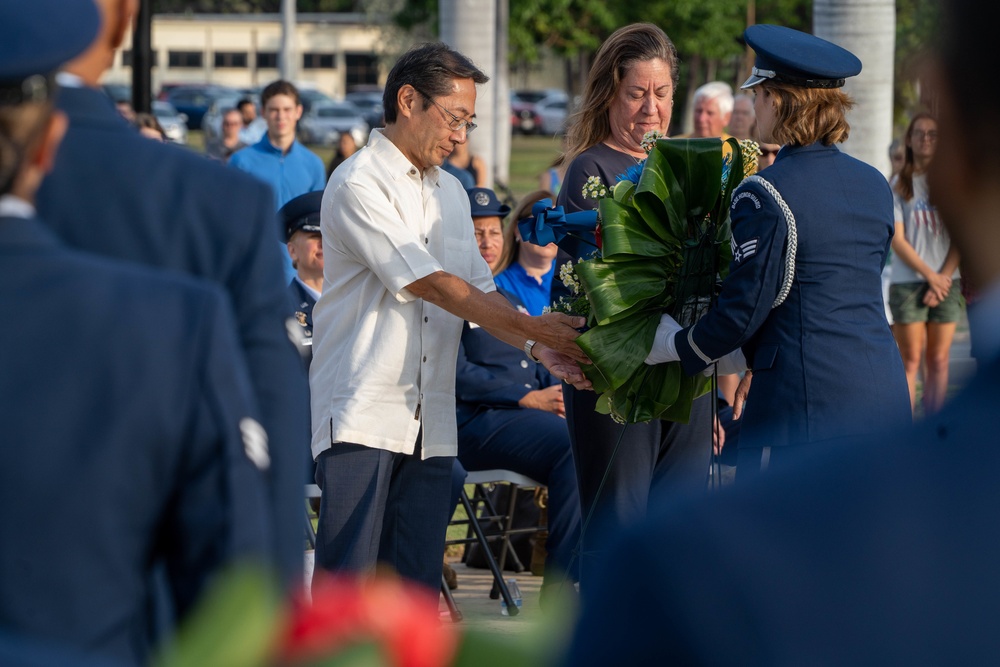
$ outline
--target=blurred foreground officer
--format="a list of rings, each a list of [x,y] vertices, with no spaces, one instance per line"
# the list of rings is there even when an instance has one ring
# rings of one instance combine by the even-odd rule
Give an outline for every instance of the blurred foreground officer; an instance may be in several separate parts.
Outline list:
[[[943,45],[937,75],[928,77],[940,103],[940,142],[930,173],[931,193],[972,275],[988,288],[970,316],[973,338],[981,344],[983,366],[974,381],[938,414],[900,433],[891,443],[877,442],[849,451],[826,451],[821,458],[743,488],[739,485],[698,505],[661,504],[644,525],[620,542],[613,557],[630,559],[630,572],[610,568],[586,604],[567,665],[646,664],[755,665],[984,665],[998,662],[997,620],[1000,616],[1000,537],[995,526],[1000,507],[995,409],[1000,397],[1000,164],[995,158],[1000,138],[993,130],[1000,120],[997,104],[981,94],[982,83],[994,75],[993,23],[983,20],[982,5],[975,0],[945,0],[942,4]]]
[[[0,623],[6,635],[135,664],[146,663],[150,572],[155,563],[164,562],[172,606],[181,616],[196,602],[212,573],[236,559],[269,560],[272,542],[263,475],[269,460],[263,429],[253,418],[254,402],[230,307],[223,291],[210,283],[67,249],[34,215],[33,197],[67,127],[65,114],[53,111],[54,69],[86,47],[100,20],[91,2],[35,1],[0,5],[0,276],[2,374],[0,378]],[[75,224],[93,231],[84,215]]]
[[[279,565],[287,581],[298,584],[302,565],[303,531],[301,472],[307,464],[308,424],[308,394],[304,370],[285,328],[293,313],[275,232],[273,194],[266,185],[252,177],[209,160],[189,150],[144,139],[121,119],[97,85],[131,24],[137,2],[133,0],[97,0],[102,17],[102,29],[87,51],[67,65],[58,79],[63,86],[57,104],[71,122],[51,173],[38,194],[40,216],[71,246],[109,256],[176,270],[202,277],[225,286],[236,314],[242,350],[246,357],[273,461],[269,481]],[[119,319],[127,326],[135,317],[124,310]]]

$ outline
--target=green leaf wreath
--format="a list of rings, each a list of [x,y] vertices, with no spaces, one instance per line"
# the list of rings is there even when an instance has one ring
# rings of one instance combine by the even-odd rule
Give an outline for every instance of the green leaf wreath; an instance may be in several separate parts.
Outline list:
[[[597,408],[618,421],[634,423],[658,419],[687,423],[693,400],[709,391],[710,379],[699,375],[688,377],[677,362],[649,366],[645,364],[661,314],[666,311],[684,326],[692,324],[706,311],[719,290],[732,258],[729,207],[733,190],[756,166],[757,144],[728,139],[660,139],[652,146],[645,163],[631,170],[599,201],[601,252],[598,258],[581,261],[572,267],[589,305],[589,330],[577,340],[594,364],[583,369],[600,395]]]

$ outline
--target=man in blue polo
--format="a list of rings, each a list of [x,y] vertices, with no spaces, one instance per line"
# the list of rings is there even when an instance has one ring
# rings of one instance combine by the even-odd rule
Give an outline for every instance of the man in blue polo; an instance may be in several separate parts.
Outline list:
[[[306,193],[325,189],[325,168],[321,159],[296,140],[297,123],[303,113],[303,109],[297,88],[289,82],[279,79],[265,87],[261,95],[261,103],[268,131],[257,143],[234,153],[229,160],[230,165],[248,173],[271,185],[276,195],[275,210],[279,209],[291,200]],[[292,280],[296,273],[287,254],[283,249],[285,281]]]
[[[258,143],[234,153],[229,162],[232,166],[249,173],[270,184],[276,193],[276,210],[292,199],[308,192],[322,190],[325,186],[325,169],[321,159],[296,140],[296,128],[303,111],[298,91],[293,84],[279,79],[265,87],[261,95],[262,108],[268,131]]]

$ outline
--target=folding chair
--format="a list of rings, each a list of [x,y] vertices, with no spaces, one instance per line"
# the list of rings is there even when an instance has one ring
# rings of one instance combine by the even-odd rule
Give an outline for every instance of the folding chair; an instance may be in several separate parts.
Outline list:
[[[518,529],[512,529],[513,516],[518,488],[533,488],[545,486],[533,479],[508,470],[495,469],[482,471],[469,471],[465,483],[474,485],[473,499],[469,497],[463,485],[460,498],[468,519],[453,521],[452,525],[466,523],[474,536],[447,540],[445,545],[478,543],[483,551],[485,559],[494,579],[494,585],[489,596],[493,599],[503,598],[510,616],[516,616],[518,611],[503,576],[503,569],[508,555],[514,559],[517,570],[525,569],[510,546],[510,535],[522,532],[537,531],[537,527]],[[485,489],[486,484],[505,483],[512,485],[506,513],[500,514],[494,506]],[[461,616],[445,584],[442,580],[442,590],[453,618]],[[484,521],[500,522],[501,531],[494,535],[486,535],[482,525]],[[490,547],[490,541],[501,540],[501,548],[499,562],[494,556]]]

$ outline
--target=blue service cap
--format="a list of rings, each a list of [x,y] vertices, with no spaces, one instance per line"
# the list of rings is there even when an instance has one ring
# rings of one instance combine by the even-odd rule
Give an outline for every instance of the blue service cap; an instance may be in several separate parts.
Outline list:
[[[324,192],[320,190],[301,195],[287,202],[278,212],[278,216],[284,241],[287,242],[296,231],[321,233],[320,220],[321,204]]]
[[[485,188],[472,188],[467,191],[469,196],[471,208],[471,215],[473,218],[478,217],[497,216],[502,218],[509,214],[511,210],[510,206],[502,203],[491,189]]]
[[[6,0],[0,3],[0,105],[16,105],[28,102],[42,102],[50,98],[55,90],[54,74],[65,64],[86,50],[96,38],[100,25],[100,16],[93,0]]]
[[[846,78],[859,74],[863,64],[854,54],[837,45],[813,35],[782,26],[760,24],[748,27],[744,33],[745,42],[756,52],[756,60],[751,75],[740,88],[747,89],[769,80],[807,88],[838,88],[843,86]]]

